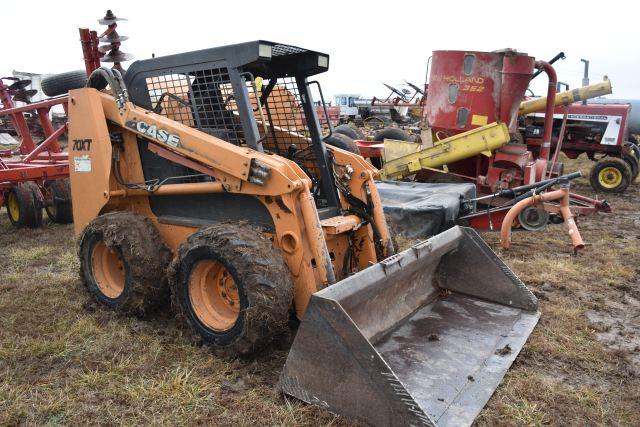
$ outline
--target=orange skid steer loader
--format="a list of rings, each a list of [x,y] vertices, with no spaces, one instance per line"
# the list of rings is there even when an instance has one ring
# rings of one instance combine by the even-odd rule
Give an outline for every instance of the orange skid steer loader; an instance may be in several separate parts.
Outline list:
[[[117,70],[96,69],[85,88],[70,90],[69,112],[71,188],[82,278],[90,293],[102,304],[120,312],[143,315],[158,309],[170,298],[177,317],[185,323],[218,353],[227,356],[245,355],[263,347],[286,328],[291,314],[302,320],[280,380],[283,392],[328,410],[377,425],[469,424],[484,406],[536,324],[539,315],[535,297],[471,229],[456,227],[395,255],[374,179],[379,172],[357,154],[324,144],[314,105],[309,77],[328,70],[329,55],[287,45],[258,41],[134,62],[123,78]]]

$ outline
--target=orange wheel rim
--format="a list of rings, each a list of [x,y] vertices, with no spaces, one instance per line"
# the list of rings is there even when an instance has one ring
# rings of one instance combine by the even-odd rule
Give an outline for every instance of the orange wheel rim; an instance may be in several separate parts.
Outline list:
[[[118,297],[123,293],[125,285],[125,273],[123,260],[119,250],[107,246],[103,241],[99,241],[93,248],[91,256],[91,260],[93,276],[96,283],[102,293],[109,298],[114,299]]]
[[[224,332],[230,330],[235,324],[238,318],[240,310],[240,301],[237,286],[232,276],[222,264],[213,260],[201,260],[195,264],[190,274],[188,284],[190,301],[196,316],[204,325],[217,332]]]

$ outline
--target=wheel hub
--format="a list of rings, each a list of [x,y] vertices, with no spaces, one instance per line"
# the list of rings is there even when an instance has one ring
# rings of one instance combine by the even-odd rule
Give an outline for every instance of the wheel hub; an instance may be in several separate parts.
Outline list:
[[[109,298],[113,299],[117,298],[123,293],[125,286],[125,272],[123,260],[119,250],[115,248],[109,247],[102,241],[98,241],[93,248],[91,258],[92,271],[94,279],[101,292]]]
[[[7,210],[9,215],[10,215],[14,222],[18,221],[20,217],[20,209],[17,197],[14,192],[9,192],[7,200]]]
[[[598,174],[599,181],[602,186],[606,188],[615,188],[621,184],[622,180],[622,174],[617,168],[611,167],[606,167],[600,171],[599,176]]]
[[[234,279],[225,267],[220,263],[214,260],[200,260],[194,266],[190,274],[188,284],[190,301],[196,316],[204,325],[218,332],[226,332],[234,326],[238,318],[240,310],[240,301],[238,289]]]

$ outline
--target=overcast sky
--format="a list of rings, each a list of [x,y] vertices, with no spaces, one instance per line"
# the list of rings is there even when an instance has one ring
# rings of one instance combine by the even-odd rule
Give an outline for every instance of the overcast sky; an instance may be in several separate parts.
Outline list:
[[[84,68],[77,27],[104,30],[97,21],[109,7],[118,15],[129,19],[118,26],[119,33],[130,37],[121,48],[140,59],[217,46],[258,39],[291,44],[330,54],[330,70],[320,78],[326,95],[345,92],[386,97],[388,90],[380,83],[399,84],[405,79],[421,85],[424,81],[427,60],[433,50],[443,49],[488,51],[509,47],[542,59],[549,59],[563,50],[568,58],[555,64],[560,80],[568,83],[573,88],[581,84],[583,68],[580,58],[590,59],[590,82],[600,81],[605,73],[612,80],[615,98],[640,98],[640,23],[637,3],[630,1],[469,1],[461,0],[439,1],[302,1],[132,1],[112,0],[103,2],[50,0],[25,2],[3,1],[1,7],[4,38],[0,63],[0,75],[10,75],[13,70],[43,73],[52,73]],[[540,76],[531,87],[537,95],[545,93],[546,77]]]

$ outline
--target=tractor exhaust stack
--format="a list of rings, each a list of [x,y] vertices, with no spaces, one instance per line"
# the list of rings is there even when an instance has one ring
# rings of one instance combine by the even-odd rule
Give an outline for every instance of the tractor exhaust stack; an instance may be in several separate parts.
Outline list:
[[[470,425],[491,396],[538,321],[537,299],[472,229],[455,227],[414,246],[313,295],[281,376],[281,387],[286,394],[336,413],[375,425]]]

